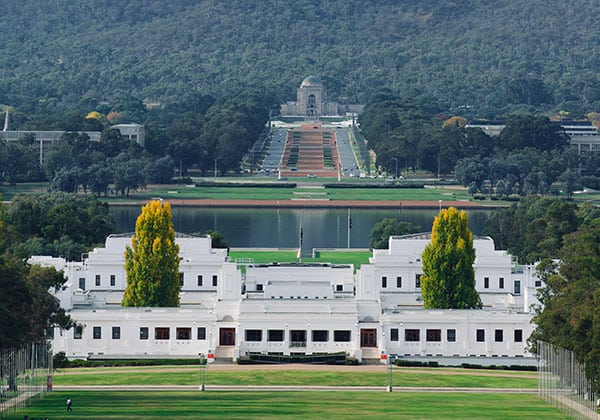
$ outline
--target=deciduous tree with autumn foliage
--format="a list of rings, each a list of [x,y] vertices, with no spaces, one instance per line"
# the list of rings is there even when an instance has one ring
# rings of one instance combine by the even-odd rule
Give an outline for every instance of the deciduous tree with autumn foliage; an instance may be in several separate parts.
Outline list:
[[[475,258],[475,251],[473,245],[473,236],[468,227],[467,213],[451,207],[447,209],[443,209],[434,220],[431,237],[431,243],[427,245],[422,255],[423,273],[421,280],[421,286],[424,308],[457,309],[468,309],[481,308],[482,304],[479,296],[475,288],[475,277],[473,265]]]
[[[175,242],[175,236],[170,205],[162,200],[153,200],[144,206],[141,213],[136,222],[136,230],[131,247],[127,247],[125,253],[125,266],[127,278],[127,285],[122,302],[122,306],[149,307],[175,307],[179,305],[179,247]]]

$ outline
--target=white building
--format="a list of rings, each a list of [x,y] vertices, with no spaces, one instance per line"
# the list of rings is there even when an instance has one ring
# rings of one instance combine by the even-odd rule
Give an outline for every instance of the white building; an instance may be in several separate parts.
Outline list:
[[[420,277],[422,273],[421,254],[429,239],[427,234],[390,237],[388,250],[374,250],[369,262],[355,272],[353,265],[311,264],[250,264],[243,270],[230,260],[225,249],[212,249],[210,238],[177,234],[176,241],[180,246],[181,305],[176,308],[122,308],[120,304],[126,284],[124,265],[124,249],[130,242],[130,235],[112,235],[107,238],[105,247],[95,249],[80,262],[67,262],[61,258],[33,257],[31,262],[63,269],[68,280],[66,289],[57,293],[62,305],[82,327],[66,331],[56,330],[53,337],[54,352],[64,351],[69,358],[130,357],[194,357],[201,353],[228,360],[257,355],[306,355],[342,353],[360,360],[377,360],[384,354],[406,357],[513,358],[529,357],[526,340],[532,332],[530,305],[537,303],[534,292],[541,284],[531,267],[516,267],[507,252],[494,250],[493,240],[486,237],[474,238],[476,287],[485,306],[480,310],[425,310],[421,304]]]

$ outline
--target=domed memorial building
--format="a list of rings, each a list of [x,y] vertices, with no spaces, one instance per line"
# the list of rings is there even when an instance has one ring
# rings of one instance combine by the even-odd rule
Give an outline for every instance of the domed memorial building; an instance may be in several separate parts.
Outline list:
[[[343,115],[349,113],[359,113],[362,109],[362,105],[340,105],[336,102],[328,102],[327,93],[324,85],[317,76],[309,76],[303,80],[300,86],[297,90],[297,98],[296,102],[288,102],[281,105],[280,112],[282,116],[302,116],[312,118],[317,118],[321,116],[334,116]]]

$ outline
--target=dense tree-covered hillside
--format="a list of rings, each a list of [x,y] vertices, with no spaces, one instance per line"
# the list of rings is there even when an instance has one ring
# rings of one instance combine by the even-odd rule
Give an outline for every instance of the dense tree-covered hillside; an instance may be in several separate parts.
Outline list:
[[[352,2],[344,1],[218,0],[135,0],[127,1],[103,0],[66,2],[59,0],[24,0],[18,3],[3,2],[0,18],[0,103],[41,115],[57,108],[69,109],[86,97],[113,102],[129,97],[171,102],[185,93],[196,91],[219,98],[251,88],[278,95],[280,100],[294,99],[296,86],[308,74],[322,77],[333,99],[366,102],[372,93],[385,88],[405,96],[427,96],[437,98],[447,109],[469,109],[472,115],[489,116],[524,110],[570,110],[575,115],[600,108],[600,47],[599,8],[594,0],[566,2],[558,0],[473,0],[459,1],[433,0],[409,1],[387,0]]]

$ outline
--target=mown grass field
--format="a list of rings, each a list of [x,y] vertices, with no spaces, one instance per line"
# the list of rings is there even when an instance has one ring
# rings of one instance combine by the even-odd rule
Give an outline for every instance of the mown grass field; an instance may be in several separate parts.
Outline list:
[[[263,251],[242,251],[233,249],[228,253],[232,261],[247,261],[251,260],[256,264],[262,264],[276,262],[282,263],[285,262],[298,262],[297,251],[287,250]],[[302,258],[302,263],[321,263],[344,264],[354,264],[356,268],[363,264],[368,263],[369,256],[372,256],[372,252],[364,251],[320,251],[317,258]]]
[[[371,419],[390,418],[417,419],[568,419],[553,407],[546,404],[534,394],[448,393],[352,392],[213,392],[209,391],[111,392],[80,391],[67,393],[55,391],[33,405],[5,418],[22,420],[26,414],[31,418],[47,417],[52,420],[71,419],[217,419],[259,418],[264,419],[345,419],[367,417]],[[73,400],[73,412],[66,413],[65,402],[67,396]]]
[[[206,385],[278,385],[362,386],[388,386],[388,374],[383,365],[379,371],[366,371],[362,369],[350,370],[287,370],[283,366],[276,369],[228,370],[208,369],[205,378]],[[396,387],[447,387],[470,388],[520,388],[535,389],[537,385],[536,373],[528,372],[494,371],[474,371],[459,369],[411,369],[394,367],[392,374],[392,384]],[[180,367],[83,368],[59,370],[54,377],[54,385],[65,385],[199,385],[201,378],[200,366]]]

